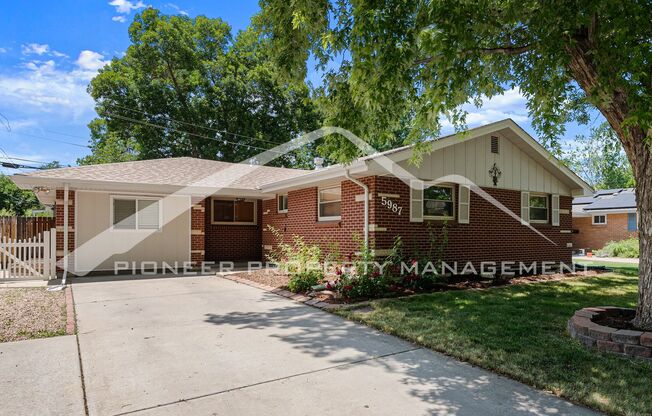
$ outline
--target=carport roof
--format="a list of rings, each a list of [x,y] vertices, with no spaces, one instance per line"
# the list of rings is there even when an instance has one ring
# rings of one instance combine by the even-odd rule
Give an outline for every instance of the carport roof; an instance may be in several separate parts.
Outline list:
[[[187,157],[160,159],[134,161],[108,164],[79,166],[39,171],[16,175],[13,178],[57,180],[64,182],[94,182],[124,184],[162,185],[182,187],[206,187],[256,190],[261,186],[272,182],[304,175],[311,171],[244,164],[239,164]]]

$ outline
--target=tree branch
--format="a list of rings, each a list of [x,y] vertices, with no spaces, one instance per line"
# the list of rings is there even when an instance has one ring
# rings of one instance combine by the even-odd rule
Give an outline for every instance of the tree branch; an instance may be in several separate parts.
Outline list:
[[[462,53],[467,54],[475,52],[488,55],[494,55],[499,54],[511,56],[522,54],[532,49],[533,44],[528,44],[520,46],[505,46],[490,48],[483,48],[467,49],[462,51]],[[434,60],[433,56],[421,59],[415,60],[415,65],[426,64]]]

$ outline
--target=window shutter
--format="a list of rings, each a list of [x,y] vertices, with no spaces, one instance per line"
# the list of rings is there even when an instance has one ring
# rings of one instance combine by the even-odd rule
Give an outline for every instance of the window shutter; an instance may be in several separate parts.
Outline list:
[[[423,222],[423,192],[424,186],[423,181],[417,180],[410,180],[410,222]]]
[[[525,224],[529,223],[530,219],[529,205],[530,203],[529,199],[530,197],[530,193],[525,191],[521,193],[521,224]]]
[[[458,222],[461,224],[469,224],[470,220],[470,187],[465,185],[459,185],[459,193],[458,216]]]
[[[552,210],[551,208],[552,216],[552,225],[555,226],[559,226],[560,224],[560,218],[559,199],[559,195],[552,195]]]
[[[159,201],[155,200],[138,200],[138,229],[159,229]]]

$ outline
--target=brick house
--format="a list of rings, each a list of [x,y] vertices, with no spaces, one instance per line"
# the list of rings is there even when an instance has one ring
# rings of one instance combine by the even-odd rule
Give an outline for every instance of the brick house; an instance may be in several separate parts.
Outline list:
[[[573,226],[577,233],[572,236],[575,249],[595,250],[603,248],[609,241],[619,241],[638,236],[638,223],[635,191],[631,188],[620,189],[602,190],[589,196],[578,197],[573,199]]]
[[[61,240],[58,246],[59,257],[69,252],[69,270],[79,275],[94,271],[113,271],[117,262],[143,265],[182,262],[206,262],[263,260],[277,242],[269,227],[277,228],[286,240],[297,234],[310,243],[319,244],[324,252],[338,252],[345,257],[358,251],[362,240],[367,239],[376,256],[386,255],[397,235],[402,237],[408,254],[427,252],[430,244],[440,245],[445,225],[448,242],[444,246],[444,260],[451,262],[571,262],[572,231],[571,198],[593,192],[585,182],[560,163],[512,120],[505,120],[432,141],[432,150],[418,167],[410,163],[412,147],[405,147],[361,158],[347,165],[336,165],[311,171],[221,162],[189,158],[175,158],[56,169],[11,177],[22,189],[39,189],[38,198],[45,204],[54,204]]]

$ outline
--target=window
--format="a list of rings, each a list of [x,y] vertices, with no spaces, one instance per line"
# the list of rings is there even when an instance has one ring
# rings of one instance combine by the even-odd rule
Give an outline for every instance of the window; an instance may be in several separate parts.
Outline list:
[[[548,223],[548,197],[545,195],[530,195],[529,202],[530,222],[535,223]]]
[[[284,195],[279,195],[277,196],[278,208],[278,213],[287,213],[288,211],[288,195],[286,194]]]
[[[113,229],[118,230],[160,230],[160,203],[158,198],[140,198],[116,197],[112,199],[112,221]]]
[[[252,225],[256,225],[256,209],[257,205],[255,200],[235,199],[212,199],[212,224],[219,224]]]
[[[424,190],[423,212],[424,218],[435,219],[450,219],[454,218],[454,205],[453,188],[450,186],[432,186],[425,189]]]
[[[628,213],[628,231],[636,231],[638,230],[637,225],[637,214],[635,213]]]
[[[607,220],[606,215],[594,215],[592,219],[592,224],[595,225],[603,225],[607,224]]]
[[[318,216],[319,221],[337,220],[341,220],[341,186],[326,188],[318,190]]]

